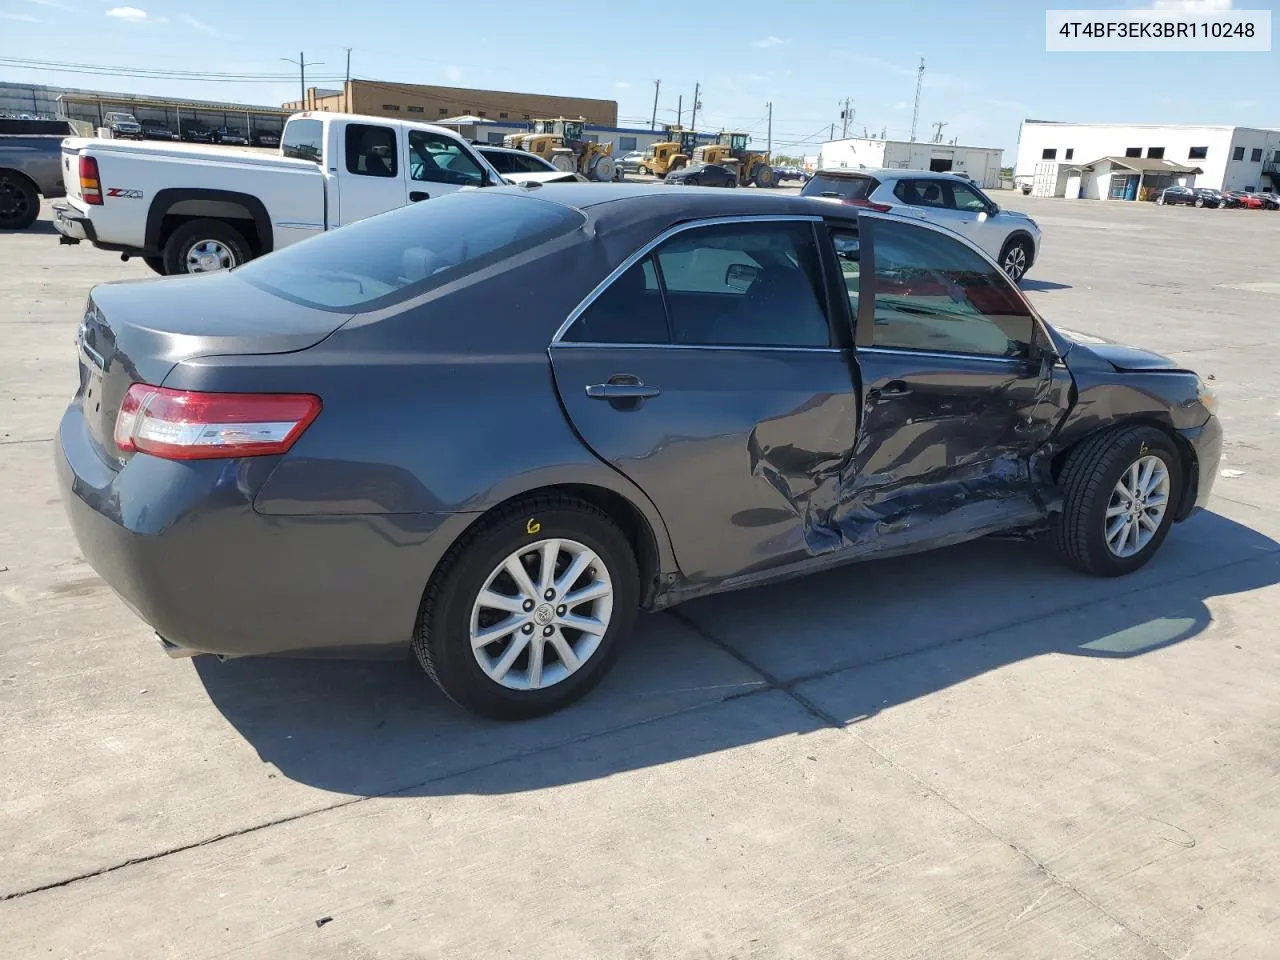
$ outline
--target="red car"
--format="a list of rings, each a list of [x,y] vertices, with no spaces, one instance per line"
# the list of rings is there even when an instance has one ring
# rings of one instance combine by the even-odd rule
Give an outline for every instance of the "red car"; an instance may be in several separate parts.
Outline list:
[[[1264,209],[1266,205],[1265,201],[1261,198],[1253,194],[1242,191],[1232,191],[1228,194],[1238,201],[1238,205],[1243,208],[1254,209]]]

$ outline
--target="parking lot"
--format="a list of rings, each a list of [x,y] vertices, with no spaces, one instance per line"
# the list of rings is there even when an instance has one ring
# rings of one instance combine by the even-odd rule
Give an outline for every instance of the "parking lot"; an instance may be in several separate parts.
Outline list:
[[[596,694],[559,714],[515,726],[479,721],[446,702],[415,664],[166,658],[157,641],[80,559],[54,485],[51,437],[77,379],[73,337],[86,293],[95,282],[152,276],[140,261],[58,243],[47,217],[24,234],[0,234],[0,322],[8,350],[0,380],[0,755],[6,775],[0,789],[0,956],[176,958],[678,957],[937,958],[1260,958],[1280,956],[1280,545],[1280,400],[1275,359],[1280,213],[1033,198],[996,193],[1001,205],[1030,212],[1045,231],[1042,255],[1025,286],[1050,323],[1164,352],[1210,378],[1220,395],[1227,446],[1211,509],[1175,528],[1159,556],[1132,577],[1100,581],[1067,570],[1042,543],[984,542],[695,602],[641,619],[634,641]]]

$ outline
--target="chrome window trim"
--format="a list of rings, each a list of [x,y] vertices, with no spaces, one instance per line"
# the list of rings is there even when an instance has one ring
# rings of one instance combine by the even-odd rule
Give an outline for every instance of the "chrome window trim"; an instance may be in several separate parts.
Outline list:
[[[559,345],[562,337],[572,325],[613,282],[667,239],[689,230],[713,226],[769,222],[794,222],[823,223],[823,217],[814,215],[747,215],[709,218],[684,222],[669,228],[631,254],[589,293],[570,313],[557,330],[550,342],[550,348]],[[673,346],[673,344],[659,344],[659,346]],[[799,348],[804,349],[826,349],[822,348]]]
[[[584,348],[595,349],[665,349],[688,350],[719,350],[816,353],[827,354],[841,354],[845,352],[845,348],[835,347],[776,346],[753,344],[684,344],[662,343],[619,343],[584,341],[565,341],[553,345],[568,349]]]
[[[932,358],[948,360],[960,359],[1007,365],[1025,365],[1033,361],[1028,358],[995,356],[958,352],[915,350],[916,349],[883,346],[855,347],[855,354],[873,353]]]

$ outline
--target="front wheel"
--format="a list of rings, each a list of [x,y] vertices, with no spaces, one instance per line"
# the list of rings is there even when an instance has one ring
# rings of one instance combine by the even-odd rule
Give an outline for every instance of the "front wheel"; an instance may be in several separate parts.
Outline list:
[[[162,276],[165,275],[164,257],[149,257],[142,257],[143,262],[154,272]]]
[[[176,229],[166,242],[163,253],[164,273],[168,275],[219,272],[229,270],[249,260],[251,256],[248,243],[239,231],[225,222],[211,219],[200,219],[184,224]]]
[[[1016,284],[1020,283],[1031,265],[1033,253],[1030,243],[1026,239],[1018,238],[1007,243],[1001,255],[1000,262],[1001,267],[1009,278]]]
[[[1102,433],[1081,443],[1069,456],[1062,470],[1063,510],[1053,521],[1056,550],[1074,567],[1096,576],[1110,577],[1131,573],[1147,563],[1159,548],[1172,525],[1182,491],[1181,459],[1173,440],[1161,430],[1146,426],[1133,426]]]
[[[777,185],[774,170],[766,164],[762,164],[757,167],[754,176],[754,182],[757,188],[771,188]]]
[[[623,533],[607,514],[584,502],[558,496],[530,498],[501,509],[451,547],[424,595],[413,645],[421,665],[446,695],[471,712],[494,719],[517,720],[550,713],[582,697],[606,675],[630,631],[639,599],[636,557]]]
[[[1194,206],[1198,208],[1202,208],[1205,206],[1205,202],[1203,198],[1197,198],[1194,202]]]

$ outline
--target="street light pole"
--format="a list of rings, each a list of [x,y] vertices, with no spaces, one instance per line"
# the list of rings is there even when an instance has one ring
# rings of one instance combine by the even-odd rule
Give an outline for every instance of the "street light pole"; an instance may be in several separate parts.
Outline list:
[[[295,60],[288,58],[280,58],[281,60],[298,66],[300,70],[300,91],[301,95],[300,104],[300,108],[304,110],[308,109],[306,93],[305,72],[306,62],[304,53],[300,52],[299,59]],[[312,62],[312,66],[322,65],[324,62]]]

